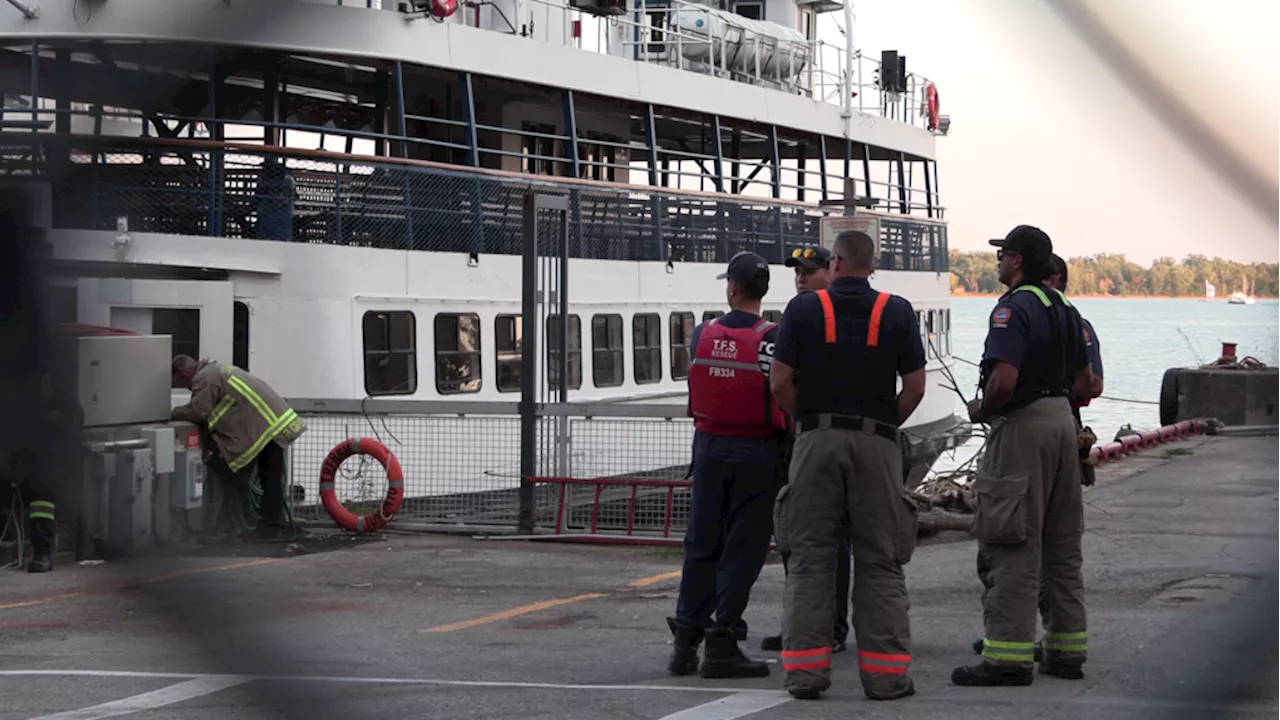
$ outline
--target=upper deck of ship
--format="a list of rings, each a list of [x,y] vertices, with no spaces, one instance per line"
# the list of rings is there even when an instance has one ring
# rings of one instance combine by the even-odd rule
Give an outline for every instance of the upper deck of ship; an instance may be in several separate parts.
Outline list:
[[[765,27],[747,49],[737,17],[679,0],[651,12],[652,0],[626,0],[641,22],[615,15],[597,22],[606,34],[633,31],[632,42],[605,43],[598,54],[578,45],[581,12],[551,0],[490,0],[469,4],[441,21],[392,9],[315,1],[114,0],[103,4],[49,4],[33,19],[7,8],[0,16],[0,173],[53,180],[58,227],[109,232],[123,221],[136,231],[474,253],[519,253],[519,196],[533,186],[572,198],[576,258],[718,262],[739,249],[753,249],[778,264],[794,247],[819,241],[819,219],[850,203],[886,217],[879,227],[888,270],[944,271],[947,266],[946,232],[933,152],[939,116],[921,117],[915,96],[925,81],[902,72],[887,93],[858,69],[875,64],[857,58],[840,72],[852,93],[830,89],[830,46],[781,24]],[[492,23],[558,8],[564,20],[516,23],[525,34],[497,31]],[[694,44],[682,29],[704,21],[722,42]],[[793,0],[766,0],[771,9],[789,7],[803,19],[812,9]],[[551,26],[565,35],[537,37]]]
[[[34,19],[10,9],[0,14],[0,39],[26,39],[188,43],[269,49],[300,54],[324,54],[366,64],[400,62],[668,108],[835,137],[846,137],[916,159],[933,159],[938,121],[930,121],[927,98],[931,82],[903,66],[902,78],[886,76],[883,90],[880,61],[818,37],[819,16],[844,8],[841,0],[723,0],[726,11],[684,0],[463,0],[448,18],[431,17],[425,0],[257,0],[253,2],[215,2],[211,0],[114,0],[108,3],[43,3]]]

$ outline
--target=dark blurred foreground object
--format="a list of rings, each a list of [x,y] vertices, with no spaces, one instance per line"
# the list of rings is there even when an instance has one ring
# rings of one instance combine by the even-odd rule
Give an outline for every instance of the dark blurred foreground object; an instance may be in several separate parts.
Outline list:
[[[68,486],[65,479],[76,476],[63,459],[80,457],[82,413],[77,403],[58,388],[63,384],[52,374],[53,360],[45,298],[45,259],[49,255],[44,235],[49,223],[49,195],[47,186],[27,182],[20,185],[0,184],[0,460],[0,476],[9,481],[25,507],[34,554],[26,569],[31,572],[51,571],[56,533],[56,499]]]

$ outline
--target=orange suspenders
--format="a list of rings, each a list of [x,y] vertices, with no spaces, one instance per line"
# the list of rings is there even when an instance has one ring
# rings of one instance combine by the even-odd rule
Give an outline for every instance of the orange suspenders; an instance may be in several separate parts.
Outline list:
[[[883,312],[890,295],[882,292],[877,295],[870,318],[867,341],[867,347],[877,347],[880,329]],[[823,310],[825,331],[825,342],[830,343],[835,343],[837,338],[836,329],[836,319],[833,306],[828,291],[824,289],[816,292]]]

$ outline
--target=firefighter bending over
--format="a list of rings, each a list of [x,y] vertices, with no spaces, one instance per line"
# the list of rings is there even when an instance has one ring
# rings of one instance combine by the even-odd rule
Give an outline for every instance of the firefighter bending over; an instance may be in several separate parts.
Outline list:
[[[796,420],[797,434],[788,485],[781,490],[774,509],[778,549],[789,554],[784,596],[782,661],[786,672],[785,688],[797,699],[815,699],[829,687],[833,644],[832,605],[836,555],[844,537],[849,537],[853,556],[852,625],[862,686],[867,697],[888,701],[915,693],[907,672],[911,659],[911,635],[903,565],[910,561],[916,544],[917,518],[902,482],[902,456],[898,427],[914,412],[925,392],[925,356],[914,309],[906,299],[873,290],[867,280],[875,268],[875,243],[866,233],[851,231],[839,233],[832,247],[833,281],[829,289],[795,296],[782,316],[771,376],[772,388],[782,407]],[[896,394],[897,375],[903,378],[903,392]]]
[[[172,409],[171,418],[201,425],[204,439],[212,441],[212,452],[206,447],[209,469],[229,483],[245,486],[256,472],[264,489],[258,535],[260,539],[275,539],[280,536],[285,466],[284,450],[306,430],[304,422],[270,386],[245,370],[206,359],[198,362],[189,356],[181,355],[174,357],[172,368],[175,380],[192,391],[189,403]]]

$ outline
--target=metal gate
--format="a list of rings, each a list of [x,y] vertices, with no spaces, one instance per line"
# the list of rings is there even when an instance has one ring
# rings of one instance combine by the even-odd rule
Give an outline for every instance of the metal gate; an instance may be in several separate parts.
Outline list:
[[[519,517],[519,528],[522,533],[532,532],[534,526],[535,488],[531,478],[540,474],[570,475],[569,417],[540,418],[539,405],[551,402],[567,403],[569,386],[573,383],[570,343],[581,340],[581,328],[571,334],[568,307],[568,275],[569,199],[564,196],[529,193],[523,198],[523,258],[521,336],[521,415]],[[539,331],[546,328],[545,353],[539,353]],[[581,378],[581,363],[579,359],[576,372]],[[543,457],[540,449],[545,450],[550,457]]]

